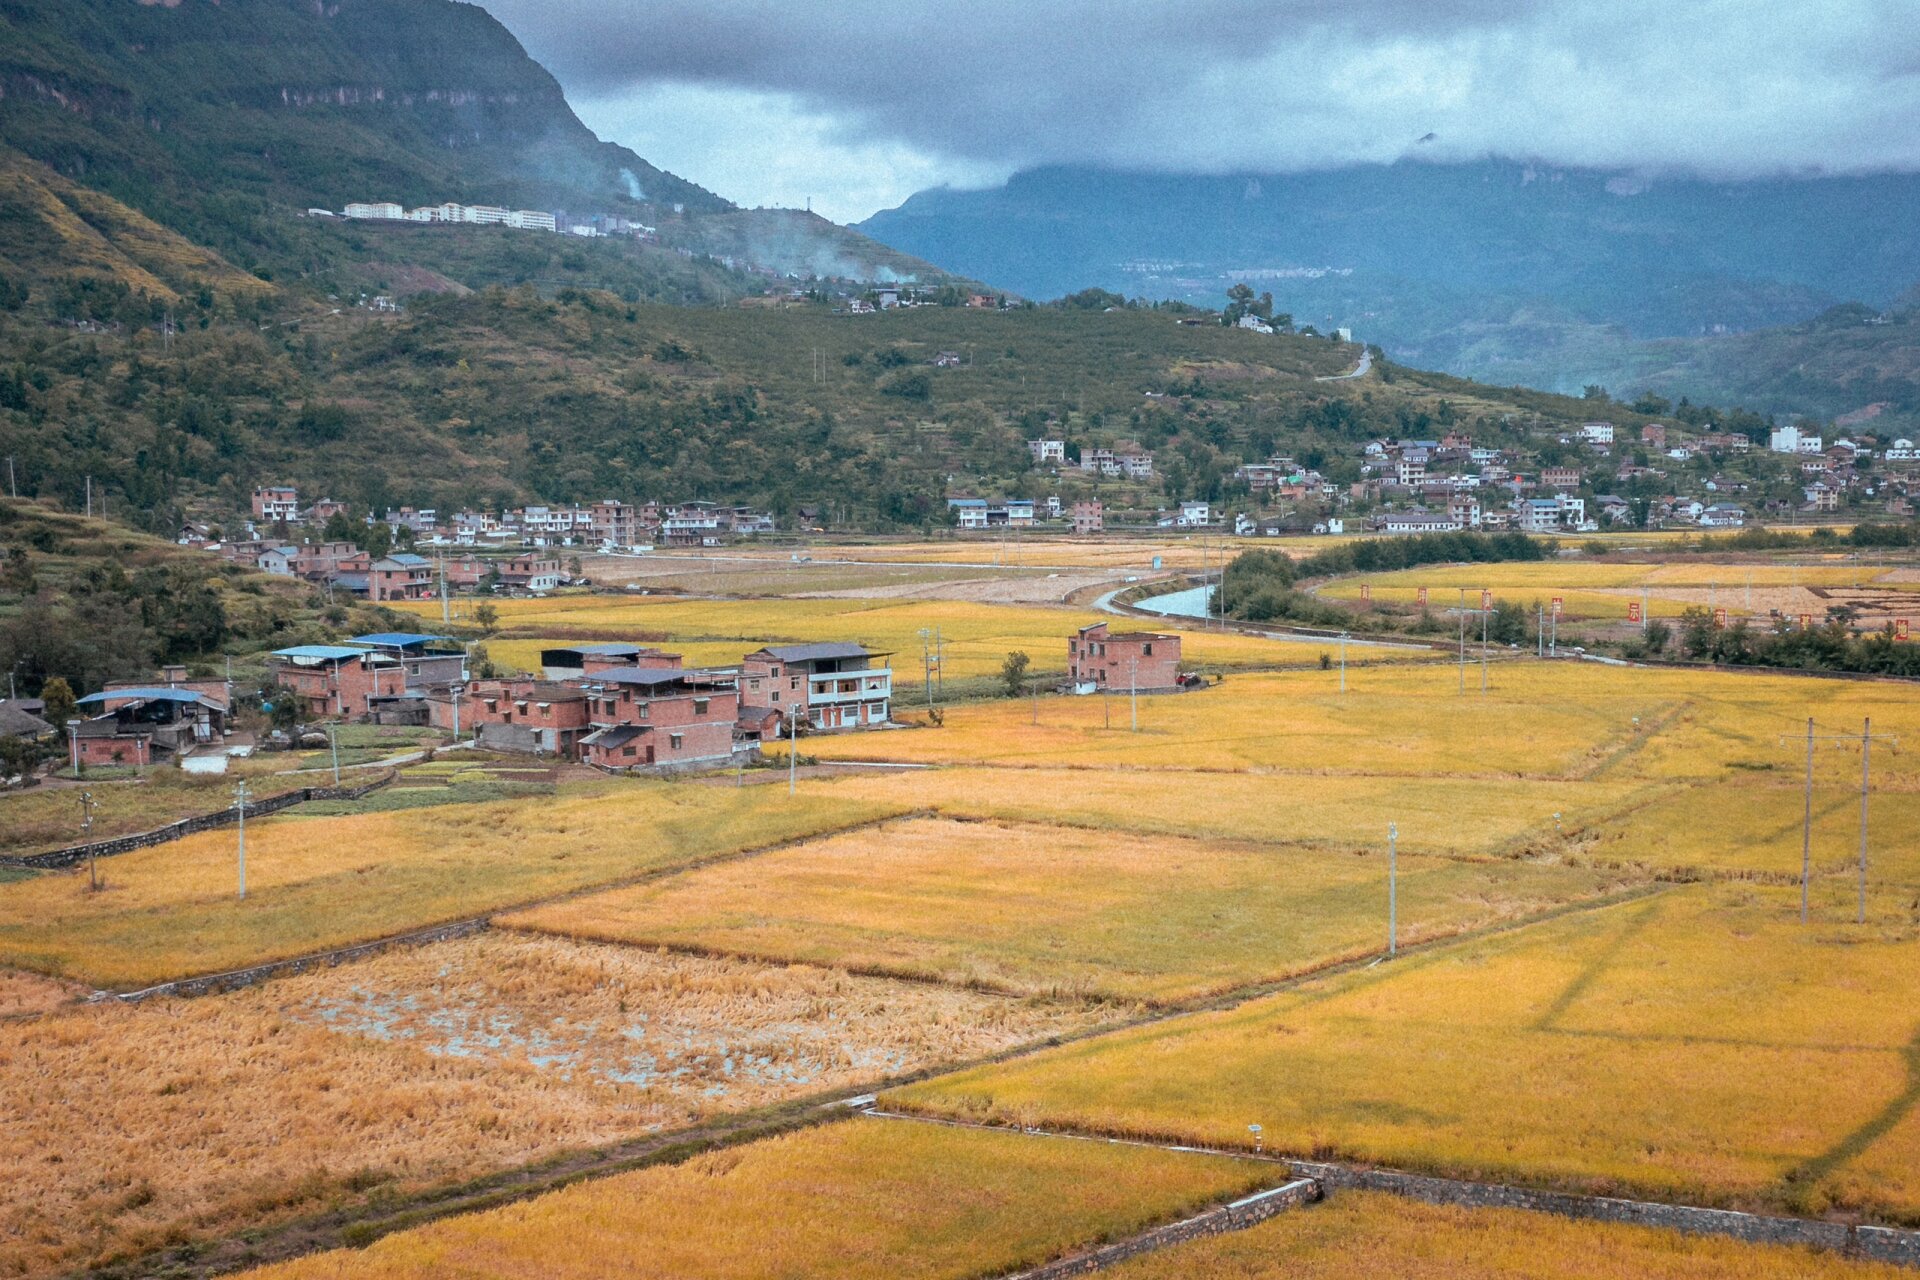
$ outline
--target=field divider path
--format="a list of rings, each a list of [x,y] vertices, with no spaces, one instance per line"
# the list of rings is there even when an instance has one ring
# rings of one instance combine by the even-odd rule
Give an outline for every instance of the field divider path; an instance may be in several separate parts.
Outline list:
[[[94,991],[87,1002],[111,1000],[133,1003],[164,996],[197,997],[241,988],[271,979],[366,958],[390,949],[424,945],[463,937],[492,928],[495,915],[552,905],[578,898],[628,887],[734,861],[749,859],[832,836],[876,828],[890,823],[932,816],[933,810],[917,809],[733,852],[712,855],[554,894],[492,908],[486,912],[335,948],[267,961],[253,966],[206,975],[193,975],[157,984],[131,992]]]
[[[1286,1168],[1295,1180],[1276,1190],[1310,1186],[1314,1191],[1294,1203],[1309,1203],[1339,1190],[1381,1191],[1429,1203],[1472,1208],[1515,1209],[1573,1219],[1618,1223],[1733,1239],[1741,1242],[1818,1248],[1851,1258],[1872,1260],[1920,1269],[1920,1230],[1755,1213],[1683,1204],[1535,1189],[1509,1184],[1413,1173],[1368,1165],[1300,1159],[1286,1155],[1019,1125],[1006,1125],[887,1110],[874,1105],[858,1113],[868,1118],[1019,1134],[1030,1138],[1098,1142],[1246,1161],[1265,1161]],[[1051,1265],[1010,1277],[1006,1280],[1038,1280],[1102,1269],[1089,1254],[1077,1269],[1051,1270]],[[1149,1249],[1137,1249],[1114,1257],[1114,1261]]]

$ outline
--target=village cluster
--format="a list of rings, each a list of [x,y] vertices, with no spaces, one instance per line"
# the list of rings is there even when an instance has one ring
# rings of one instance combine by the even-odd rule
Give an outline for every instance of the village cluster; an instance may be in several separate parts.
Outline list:
[[[1185,501],[1156,513],[1159,528],[1230,527],[1236,535],[1340,534],[1348,528],[1386,534],[1516,530],[1536,534],[1579,533],[1641,523],[1654,528],[1742,528],[1756,510],[1772,516],[1822,516],[1865,503],[1898,517],[1912,514],[1910,491],[1920,480],[1920,453],[1911,439],[1835,439],[1792,426],[1772,430],[1765,453],[1784,457],[1800,498],[1786,503],[1756,495],[1753,479],[1724,470],[1727,460],[1757,450],[1749,436],[1730,432],[1687,433],[1659,422],[1643,425],[1631,450],[1614,423],[1593,420],[1557,437],[1574,460],[1538,463],[1513,450],[1482,445],[1458,430],[1437,439],[1374,439],[1361,447],[1358,478],[1342,483],[1286,454],[1242,465],[1232,473],[1246,500]],[[1151,454],[1133,445],[1075,450],[1064,437],[1027,440],[1035,466],[1101,478],[1150,479],[1155,471]],[[964,530],[1030,524],[1039,518],[1032,501],[961,498],[950,501]],[[1071,514],[1075,533],[1098,532],[1113,519],[1097,501],[1073,503]],[[1698,470],[1694,494],[1673,491],[1680,466]],[[1609,481],[1637,492],[1637,501],[1602,489]],[[1052,499],[1049,514],[1062,514],[1058,499]]]
[[[352,722],[433,727],[487,749],[570,760],[611,772],[713,768],[755,757],[761,744],[784,736],[882,728],[892,723],[893,675],[885,654],[848,641],[765,646],[744,655],[737,667],[686,667],[680,654],[631,643],[565,644],[542,649],[539,674],[473,678],[466,649],[446,636],[406,631],[362,634],[342,643],[297,645],[271,653],[268,699],[288,699],[299,723]],[[108,682],[102,691],[78,700],[77,714],[62,730],[36,717],[45,707],[25,700],[18,707],[34,737],[64,734],[71,767],[184,765],[195,756],[224,758],[235,699],[231,680],[192,677],[183,666],[168,666],[149,678]],[[1179,635],[1142,632],[1111,634],[1103,621],[1080,628],[1068,637],[1067,693],[1168,693],[1198,683],[1182,673]]]

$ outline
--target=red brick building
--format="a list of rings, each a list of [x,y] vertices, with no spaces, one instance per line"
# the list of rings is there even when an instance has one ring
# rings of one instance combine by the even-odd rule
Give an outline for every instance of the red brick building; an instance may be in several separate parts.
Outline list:
[[[1135,690],[1146,692],[1169,691],[1180,688],[1181,638],[1177,635],[1141,632],[1111,634],[1105,621],[1081,628],[1069,640],[1069,682],[1094,689]]]
[[[368,600],[376,602],[394,600],[420,600],[430,598],[433,593],[432,563],[423,557],[409,553],[396,553],[372,562],[368,574]]]
[[[712,763],[731,759],[735,749],[735,725],[740,713],[737,673],[731,671],[675,668],[625,668],[600,672],[586,681],[587,715],[595,730],[579,740],[581,761],[602,768],[620,770]]]
[[[400,656],[359,646],[307,645],[275,651],[272,657],[276,681],[298,701],[302,718],[356,717],[368,714],[375,699],[399,697],[407,688],[406,668]]]
[[[503,680],[474,681],[461,700],[462,730],[471,731],[483,746],[573,758],[578,752],[578,741],[591,731],[588,691],[571,685],[523,677]]]
[[[603,672],[627,669],[666,669],[682,667],[682,655],[648,647],[622,643],[594,643],[544,649],[540,652],[543,673],[548,680],[577,680]]]

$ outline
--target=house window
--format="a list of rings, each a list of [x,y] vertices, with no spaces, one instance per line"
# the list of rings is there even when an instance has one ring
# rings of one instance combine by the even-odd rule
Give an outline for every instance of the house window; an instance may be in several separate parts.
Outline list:
[[[790,689],[794,691],[798,691],[800,687],[799,677],[795,676],[790,677]]]
[[[1151,643],[1143,643],[1142,650],[1143,656],[1152,656],[1153,649]]]
[[[649,718],[650,712],[650,704],[644,703],[638,704],[636,712],[638,718],[644,720]]]
[[[780,692],[776,691],[771,693],[771,702],[776,703],[780,702],[781,698]]]
[[[708,710],[710,700],[705,698],[695,698],[693,704],[693,710],[696,715],[705,715]]]
[[[670,749],[677,751],[681,749],[683,745],[684,738],[682,734],[669,734]]]
[[[626,758],[633,758],[636,753],[636,748],[629,746],[623,750],[622,755]]]
[[[757,678],[749,679],[749,689],[752,691],[759,691],[761,686],[761,681]]]

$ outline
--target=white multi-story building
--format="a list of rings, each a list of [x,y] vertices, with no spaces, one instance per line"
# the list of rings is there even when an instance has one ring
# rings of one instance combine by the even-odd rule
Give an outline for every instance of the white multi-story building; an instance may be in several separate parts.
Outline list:
[[[1051,463],[1065,463],[1065,441],[1056,439],[1033,439],[1026,442],[1034,462],[1043,465]]]
[[[1616,428],[1612,422],[1586,422],[1580,427],[1580,437],[1585,443],[1610,447],[1615,442]]]
[[[1794,454],[1817,454],[1824,451],[1823,435],[1803,432],[1795,426],[1775,428],[1770,434],[1769,447],[1772,452]]]
[[[352,219],[400,220],[405,217],[405,211],[399,204],[390,202],[350,202],[345,209],[345,216]]]
[[[548,212],[525,210],[517,210],[509,213],[505,221],[505,225],[521,229],[552,231],[558,230],[554,215]]]

